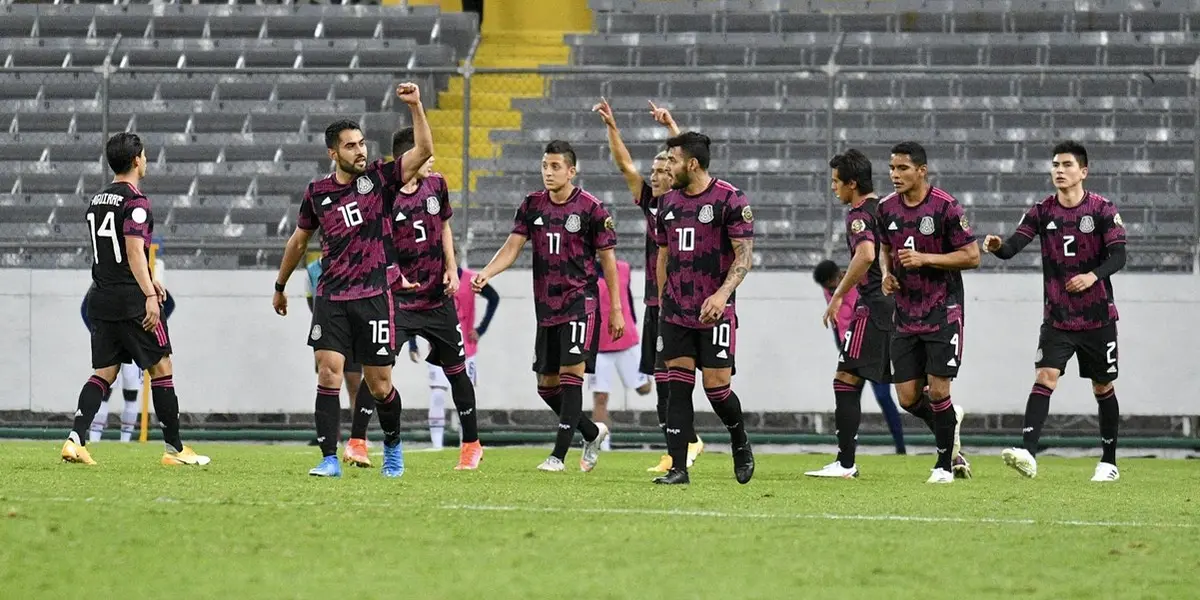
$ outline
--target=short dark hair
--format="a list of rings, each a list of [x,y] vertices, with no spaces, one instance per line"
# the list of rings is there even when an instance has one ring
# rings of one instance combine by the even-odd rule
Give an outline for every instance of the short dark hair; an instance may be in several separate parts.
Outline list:
[[[564,156],[568,162],[568,166],[576,166],[577,162],[576,154],[573,148],[569,142],[562,140],[553,140],[545,146],[544,154],[559,154]]]
[[[412,127],[407,127],[394,132],[392,139],[392,154],[394,158],[398,158],[411,149],[415,147],[415,135]]]
[[[838,266],[834,261],[826,259],[817,264],[813,271],[813,280],[819,285],[824,286],[828,281],[836,276],[840,270]]]
[[[855,182],[857,185],[857,189],[860,194],[868,194],[874,192],[872,177],[872,165],[870,161],[861,151],[854,149],[849,149],[843,153],[836,155],[829,163],[829,167],[836,170],[838,179],[844,183]]]
[[[325,142],[328,149],[334,149],[338,144],[340,137],[340,133],[346,130],[362,130],[357,122],[349,119],[343,119],[334,122],[327,127],[325,131]]]
[[[909,156],[914,165],[921,166],[927,164],[927,155],[925,150],[921,144],[913,141],[907,141],[894,145],[891,150],[891,154],[901,154]]]
[[[115,174],[119,175],[127,173],[133,169],[135,159],[141,155],[144,150],[144,146],[140,138],[136,133],[122,132],[113,135],[106,141],[105,153],[108,164]]]
[[[1083,145],[1073,140],[1065,140],[1055,145],[1052,153],[1052,157],[1060,154],[1067,153],[1073,155],[1081,167],[1088,167],[1088,157],[1087,152]]]
[[[668,149],[678,147],[687,158],[695,158],[702,170],[708,171],[711,156],[710,151],[711,141],[709,137],[700,133],[688,131],[668,139],[666,143]]]

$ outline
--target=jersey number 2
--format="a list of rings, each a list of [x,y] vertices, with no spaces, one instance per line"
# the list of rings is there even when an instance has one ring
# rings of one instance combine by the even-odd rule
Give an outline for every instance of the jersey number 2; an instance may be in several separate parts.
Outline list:
[[[1075,251],[1072,246],[1075,241],[1075,236],[1070,235],[1066,235],[1063,242],[1064,256],[1071,257],[1076,255]]]
[[[95,265],[100,263],[98,251],[98,238],[103,237],[110,238],[115,262],[119,264],[122,263],[122,254],[115,226],[115,213],[109,212],[104,215],[98,228],[96,222],[96,218],[94,213],[88,213],[86,217],[89,223],[89,231],[93,249],[94,261]]]

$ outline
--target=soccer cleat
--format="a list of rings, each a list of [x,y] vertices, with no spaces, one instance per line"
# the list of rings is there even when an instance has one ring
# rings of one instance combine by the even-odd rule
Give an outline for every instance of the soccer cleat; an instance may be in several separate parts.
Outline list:
[[[459,461],[454,470],[476,470],[478,467],[483,455],[483,449],[479,441],[468,443],[461,444]]]
[[[805,472],[805,475],[812,477],[852,479],[858,477],[859,473],[856,465],[849,468],[844,467],[837,461],[835,461],[818,470]]]
[[[384,477],[397,478],[402,476],[404,472],[403,448],[399,439],[394,445],[388,445],[385,441],[383,452],[384,457],[381,472]]]
[[[1097,466],[1091,481],[1096,482],[1106,482],[1119,480],[1119,471],[1116,465],[1104,462],[1100,462]]]
[[[355,438],[351,438],[346,444],[343,451],[343,462],[362,468],[371,468],[372,466],[368,453],[368,447],[365,439]]]
[[[565,466],[562,460],[556,457],[552,456],[549,457],[536,468],[539,470],[549,472],[561,472],[565,471]]]
[[[340,477],[342,473],[340,464],[336,456],[325,456],[318,465],[309,471],[309,476],[324,477]]]
[[[955,424],[953,437],[952,456],[959,456],[961,453],[961,445],[960,432],[962,423],[965,415],[965,411],[961,405],[955,404],[953,408],[955,413],[956,420]]]
[[[955,478],[960,479],[969,479],[972,477],[972,473],[970,464],[960,452],[952,461],[952,472]]]
[[[689,473],[685,470],[672,468],[664,475],[653,479],[653,483],[659,485],[686,485],[690,484]]]
[[[689,443],[688,446],[687,462],[689,469],[693,466],[695,461],[704,449],[704,443],[698,435],[696,443]]]
[[[191,447],[185,445],[181,451],[175,451],[174,448],[169,447],[165,450],[161,460],[161,464],[169,466],[182,465],[187,465],[202,466],[210,463],[210,457],[196,454]]]
[[[734,471],[737,481],[741,484],[746,484],[752,479],[755,468],[755,464],[754,457],[750,443],[748,442],[732,450],[734,466]]]
[[[1028,478],[1034,478],[1037,474],[1037,463],[1035,457],[1025,448],[1006,448],[1002,453],[1002,457],[1006,465],[1013,468],[1022,475]]]
[[[659,463],[655,466],[647,469],[647,472],[656,473],[666,473],[670,470],[673,462],[669,454],[664,454],[660,459]]]
[[[925,483],[938,484],[950,484],[954,482],[954,475],[949,471],[939,468],[935,468],[931,470],[931,474]]]
[[[603,423],[597,423],[598,433],[597,437],[590,442],[584,440],[580,463],[580,470],[584,472],[589,472],[595,468],[601,448],[602,443],[607,439],[609,432],[607,425]]]
[[[89,465],[96,465],[97,463],[91,458],[89,453],[85,446],[77,444],[70,440],[66,440],[63,445],[61,451],[61,457],[63,462],[84,464]]]

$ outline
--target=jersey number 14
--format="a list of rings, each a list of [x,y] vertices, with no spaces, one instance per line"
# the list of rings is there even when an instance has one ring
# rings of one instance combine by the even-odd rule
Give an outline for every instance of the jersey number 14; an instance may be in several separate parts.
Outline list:
[[[123,261],[119,238],[115,226],[115,212],[108,212],[101,218],[98,228],[96,221],[96,214],[88,212],[86,216],[89,223],[89,230],[93,251],[95,265],[100,263],[98,238],[108,238],[111,242],[112,249],[115,262],[119,264]]]

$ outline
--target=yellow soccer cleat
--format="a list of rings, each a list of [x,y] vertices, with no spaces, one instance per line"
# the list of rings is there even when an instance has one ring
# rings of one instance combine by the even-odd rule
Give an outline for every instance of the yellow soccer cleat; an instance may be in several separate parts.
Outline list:
[[[177,465],[191,465],[202,466],[210,463],[210,458],[196,453],[188,446],[184,446],[182,451],[177,452],[172,449],[165,451],[160,462],[164,465],[172,466]]]
[[[698,435],[696,443],[689,443],[688,447],[687,461],[689,469],[693,465],[698,456],[703,453],[704,447],[704,443]]]
[[[669,471],[673,463],[672,459],[669,455],[665,454],[660,458],[660,462],[656,466],[648,468],[646,472],[657,473],[665,473]]]
[[[61,451],[61,457],[63,462],[91,465],[98,464],[91,458],[89,453],[85,446],[75,443],[69,439],[64,442]]]

